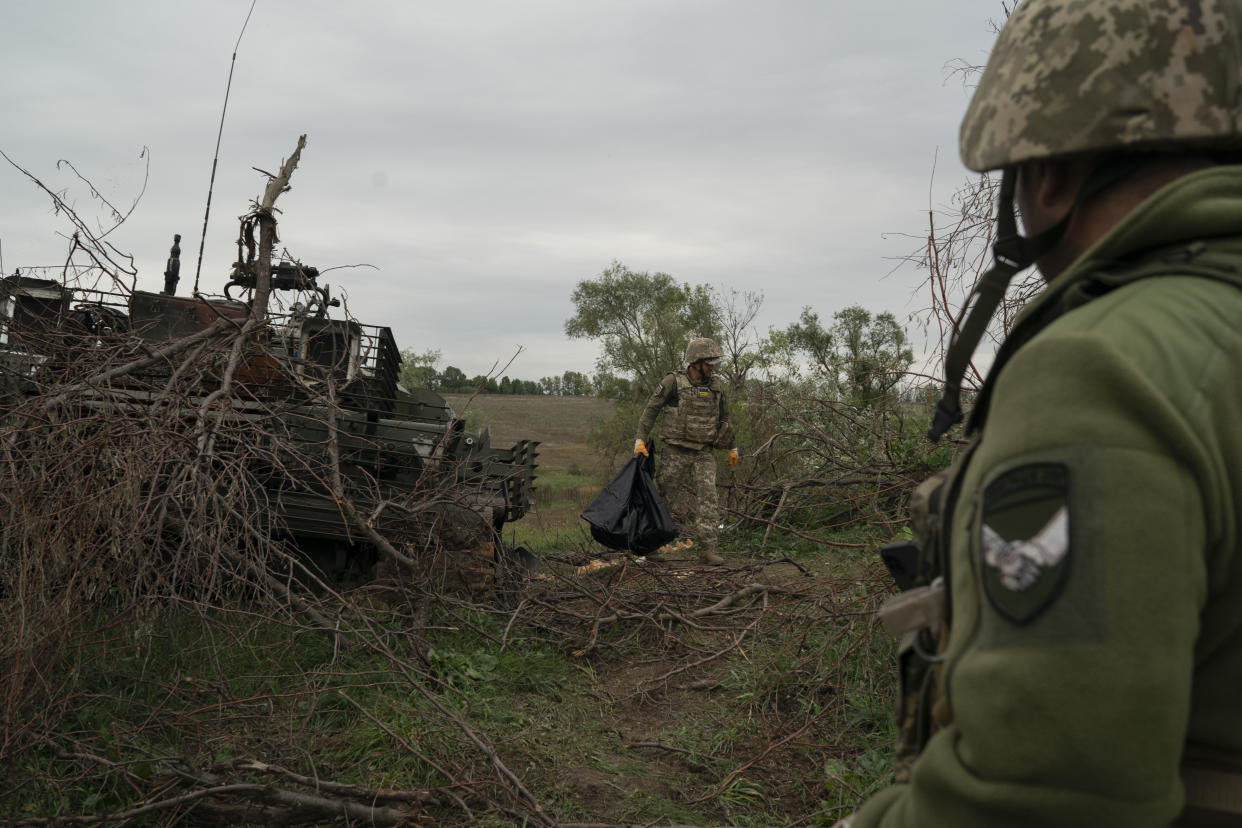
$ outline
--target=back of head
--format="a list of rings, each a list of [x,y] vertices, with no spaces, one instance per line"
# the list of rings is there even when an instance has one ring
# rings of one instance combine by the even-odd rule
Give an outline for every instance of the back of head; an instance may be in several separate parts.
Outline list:
[[[928,436],[935,441],[962,418],[960,387],[971,357],[1014,274],[1039,261],[1047,279],[1055,276],[1143,194],[1140,186],[1123,199],[1108,199],[1108,211],[1076,216],[1082,206],[1128,182],[1148,188],[1190,169],[1186,161],[1166,159],[1184,155],[1193,165],[1242,148],[1242,0],[1021,0],[999,35],[961,125],[960,148],[963,164],[974,171],[1004,170],[999,187],[994,265],[981,277],[973,295],[978,296],[945,358],[945,389]],[[1015,198],[1019,168],[1028,162],[1064,160],[1074,161],[1074,191],[1068,209],[1060,215],[1044,215],[1035,234],[1027,238],[1018,232]],[[1075,227],[1071,246],[1062,245],[1071,226]]]

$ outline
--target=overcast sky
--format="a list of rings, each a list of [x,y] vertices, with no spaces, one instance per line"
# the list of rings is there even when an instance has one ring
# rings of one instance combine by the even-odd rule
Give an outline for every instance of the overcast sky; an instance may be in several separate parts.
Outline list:
[[[390,325],[402,348],[435,349],[471,376],[523,349],[508,375],[530,379],[593,367],[597,345],[564,337],[574,286],[619,260],[632,270],[669,273],[680,281],[764,294],[760,329],[789,324],[807,304],[825,319],[851,303],[904,317],[921,307],[918,271],[894,260],[918,247],[929,207],[940,208],[968,177],[957,158],[957,127],[970,95],[951,68],[955,61],[984,62],[1000,0],[893,0],[873,4],[832,0],[525,0],[383,1],[258,0],[237,53],[202,268],[202,290],[219,291],[234,257],[238,218],[263,188],[255,167],[275,171],[304,132],[308,141],[290,191],[279,200],[281,242],[299,260],[322,269],[364,263],[375,267],[337,270],[324,277],[362,322]],[[138,195],[149,160],[149,182],[133,215],[109,239],[134,256],[142,289],[159,290],[172,235],[183,234],[182,295],[192,286],[220,114],[233,50],[252,0],[122,0],[114,3],[48,0],[11,9],[0,29],[4,115],[0,122],[0,149],[90,216],[102,216],[86,188],[56,162],[66,158],[112,202],[125,207]],[[11,166],[0,167],[0,252],[4,271],[61,261],[68,226],[41,193]]]

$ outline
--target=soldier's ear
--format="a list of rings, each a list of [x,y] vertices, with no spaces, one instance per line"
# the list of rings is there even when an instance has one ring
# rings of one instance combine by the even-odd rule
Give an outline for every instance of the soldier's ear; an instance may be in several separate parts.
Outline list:
[[[1074,205],[1079,191],[1090,169],[1090,162],[1084,156],[1059,159],[1044,159],[1025,162],[1019,168],[1016,194],[1022,216],[1026,236],[1033,236],[1062,219]]]

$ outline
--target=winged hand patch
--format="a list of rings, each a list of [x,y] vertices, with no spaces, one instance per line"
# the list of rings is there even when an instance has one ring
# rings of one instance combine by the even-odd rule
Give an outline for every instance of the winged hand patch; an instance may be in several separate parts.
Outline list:
[[[1069,472],[1065,465],[1055,463],[1032,463],[1006,471],[989,482],[984,488],[979,540],[980,570],[984,591],[992,608],[1012,624],[1028,625],[1054,605],[1069,580],[1073,555]]]
[[[987,564],[997,570],[1002,585],[1011,590],[1024,591],[1033,587],[1038,581],[1042,571],[1059,563],[1069,551],[1069,522],[1068,507],[1062,506],[1044,528],[1029,540],[1008,541],[985,523],[982,528],[984,558]]]

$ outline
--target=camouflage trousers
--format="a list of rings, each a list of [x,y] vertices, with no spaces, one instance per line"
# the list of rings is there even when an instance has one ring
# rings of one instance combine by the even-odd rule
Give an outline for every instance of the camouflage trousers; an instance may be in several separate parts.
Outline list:
[[[657,486],[673,519],[679,528],[682,537],[693,539],[700,554],[717,551],[717,531],[719,512],[716,484],[716,460],[711,447],[697,450],[680,447],[664,442],[657,454]]]

